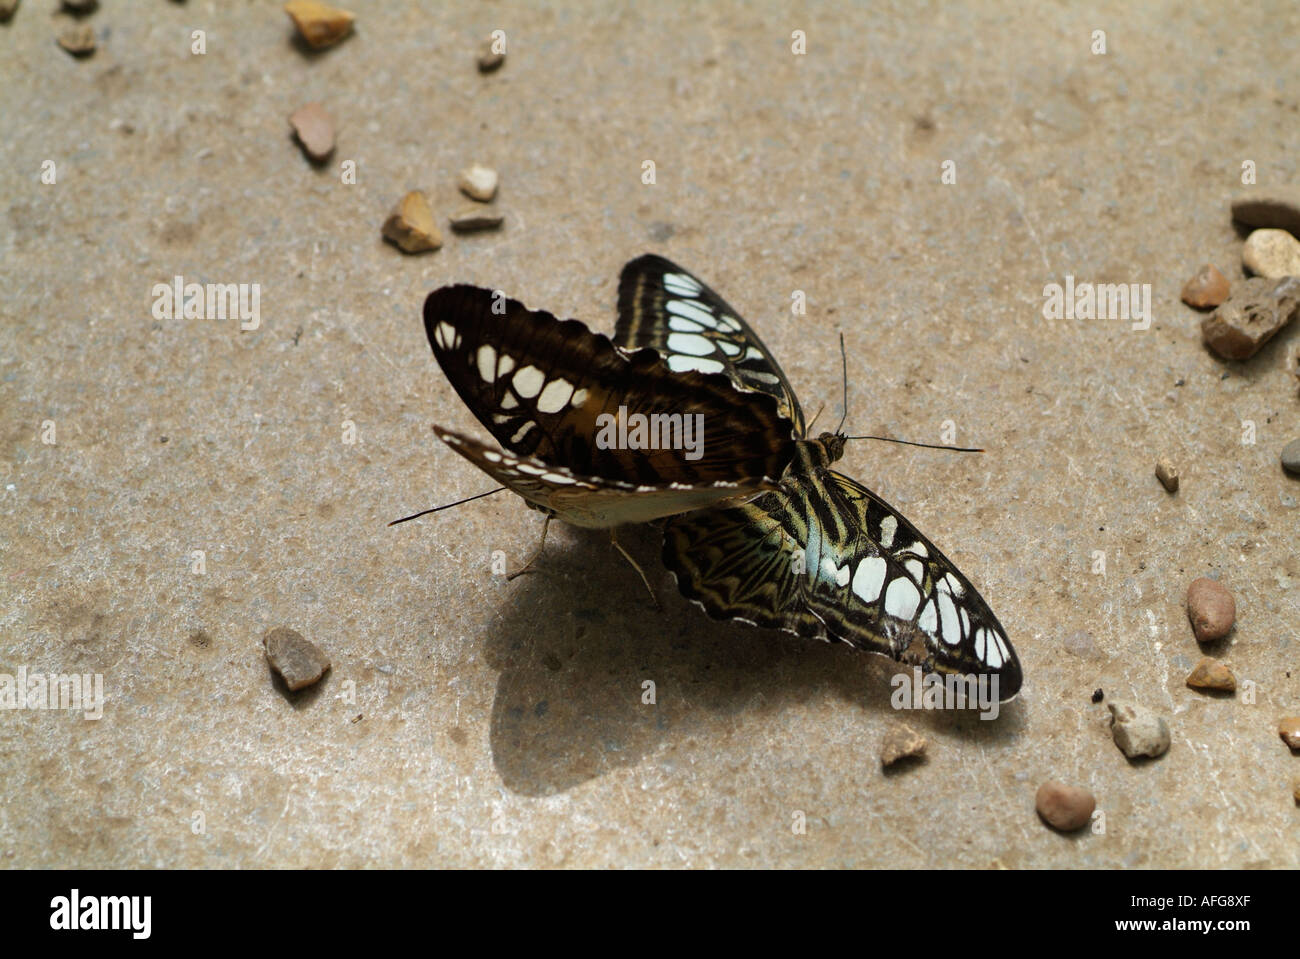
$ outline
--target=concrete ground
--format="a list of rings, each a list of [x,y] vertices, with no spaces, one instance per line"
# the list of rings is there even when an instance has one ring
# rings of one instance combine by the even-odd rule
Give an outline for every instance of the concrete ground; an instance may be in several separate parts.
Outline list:
[[[31,709],[0,712],[0,855],[7,866],[415,866],[1296,867],[1300,761],[1277,738],[1277,719],[1300,711],[1299,483],[1279,470],[1278,450],[1299,433],[1292,328],[1248,362],[1228,365],[1207,353],[1179,288],[1204,260],[1242,276],[1228,204],[1250,159],[1262,186],[1296,183],[1300,14],[1294,4],[939,4],[813,5],[792,16],[781,4],[363,4],[355,35],[323,54],[304,53],[278,3],[105,2],[91,18],[100,49],[82,61],[57,48],[54,0],[25,0],[0,33],[0,672],[102,674],[103,718]],[[389,519],[489,489],[491,481],[430,436],[432,421],[485,436],[433,362],[419,316],[425,293],[446,282],[475,282],[612,332],[618,269],[645,250],[669,255],[719,289],[757,328],[822,426],[840,413],[839,333],[849,347],[850,429],[938,443],[945,419],[981,456],[852,443],[842,467],[909,515],[980,586],[1020,651],[1026,684],[996,721],[890,709],[889,662],[740,625],[716,625],[678,596],[649,527],[623,534],[664,603],[660,612],[602,534],[555,526],[537,573],[508,583],[490,569],[493,550],[520,563],[540,535],[540,516],[504,494],[391,529]],[[380,223],[405,189],[426,188],[441,219],[457,209],[456,174],[474,161],[498,168],[506,226],[412,258],[380,240]],[[1256,692],[1215,699],[1183,685],[1200,651],[1182,608],[1189,581],[1216,575],[1236,593],[1237,630],[1214,648]],[[1043,319],[1045,283],[1150,283],[1153,321]],[[153,286],[185,281],[261,284],[260,322],[155,318]],[[1098,687],[1166,714],[1174,743],[1163,759],[1130,764],[1112,743]],[[284,624],[326,649],[334,668],[316,688],[288,695],[267,670],[260,637]],[[1092,789],[1105,830],[1062,837],[1036,819],[1034,790],[1051,777]],[[287,115],[315,98],[338,119],[336,156],[314,169],[290,137]],[[900,715],[932,740],[920,764],[882,774],[878,741]],[[506,30],[509,58],[498,74],[479,75],[473,53],[491,29]],[[1160,453],[1178,462],[1183,489],[1170,497],[1151,472]],[[790,315],[793,290],[806,291],[807,316]],[[806,31],[807,55],[792,54],[792,31]]]

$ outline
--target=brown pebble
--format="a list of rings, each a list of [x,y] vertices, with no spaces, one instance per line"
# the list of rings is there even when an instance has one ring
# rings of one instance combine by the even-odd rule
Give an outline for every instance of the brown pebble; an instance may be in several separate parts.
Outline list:
[[[351,32],[355,16],[351,12],[312,0],[291,0],[283,7],[304,40],[312,49],[321,49],[339,42]]]
[[[450,221],[451,228],[457,232],[464,233],[495,229],[500,227],[504,219],[504,215],[489,208],[478,207],[464,209],[451,216]]]
[[[0,22],[5,22],[9,20],[16,10],[19,4],[19,0],[0,0]]]
[[[485,74],[493,72],[501,67],[506,59],[504,51],[498,52],[494,50],[496,39],[489,37],[482,46],[477,61],[477,65],[480,72]]]
[[[1193,581],[1187,592],[1187,610],[1197,641],[1208,642],[1225,637],[1231,629],[1235,620],[1235,601],[1231,593],[1216,580],[1202,577]]]
[[[1253,355],[1300,311],[1300,277],[1285,277],[1279,280],[1255,277],[1234,284],[1231,294],[1216,310],[1201,321],[1201,330],[1204,343],[1222,358],[1235,360],[1246,359]]]
[[[288,689],[295,691],[313,684],[318,681],[331,664],[327,656],[316,646],[296,631],[287,627],[277,627],[267,632],[263,640],[266,656],[272,668],[283,678]]]
[[[903,723],[892,723],[881,742],[880,755],[882,767],[888,767],[905,758],[923,755],[928,742],[923,735]]]
[[[1214,265],[1207,263],[1201,267],[1197,274],[1187,281],[1182,290],[1181,297],[1183,301],[1194,308],[1203,309],[1217,307],[1228,297],[1230,289],[1228,281]]]
[[[1162,457],[1157,461],[1155,475],[1169,493],[1176,493],[1179,488],[1179,474],[1177,469],[1168,458]]]
[[[1300,805],[1300,778],[1297,778],[1293,785],[1293,798],[1296,803]]]
[[[1278,731],[1283,741],[1293,750],[1300,750],[1300,717],[1285,717],[1280,721]]]
[[[312,102],[300,107],[290,116],[289,120],[302,147],[311,160],[318,162],[324,161],[335,149],[333,120],[325,109],[320,103]]]
[[[1186,680],[1186,685],[1192,688],[1225,691],[1235,691],[1237,685],[1235,677],[1231,670],[1224,664],[1208,657],[1202,657],[1188,676]]]
[[[1036,809],[1041,818],[1052,827],[1063,832],[1071,832],[1088,824],[1096,806],[1095,798],[1089,791],[1080,787],[1069,786],[1057,781],[1047,781],[1040,786],[1036,795]]]
[[[385,222],[382,229],[383,236],[407,253],[415,253],[435,250],[441,247],[443,240],[435,221],[427,198],[422,191],[411,191],[404,196]]]
[[[61,0],[61,6],[67,11],[75,15],[84,15],[92,12],[98,7],[98,0]]]
[[[57,42],[64,50],[76,57],[86,57],[92,54],[96,48],[96,41],[93,29],[87,24],[74,24],[68,26],[60,33]]]

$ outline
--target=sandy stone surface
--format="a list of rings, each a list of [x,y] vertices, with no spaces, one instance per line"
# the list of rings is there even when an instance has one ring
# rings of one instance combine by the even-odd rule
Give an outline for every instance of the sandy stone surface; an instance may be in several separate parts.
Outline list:
[[[347,42],[307,56],[279,4],[104,4],[95,57],[77,61],[55,45],[47,12],[25,3],[0,32],[0,669],[101,674],[103,718],[31,709],[0,712],[0,861],[6,866],[725,866],[1296,867],[1295,758],[1278,744],[1277,719],[1300,707],[1298,484],[1278,467],[1279,449],[1296,434],[1295,324],[1243,364],[1210,355],[1180,288],[1200,263],[1239,264],[1242,239],[1229,218],[1244,156],[1257,161],[1262,190],[1297,182],[1296,87],[1278,81],[1300,27],[1295,4],[1037,6],[826,5],[793,19],[785,4],[509,5],[367,5]],[[663,602],[660,612],[605,535],[554,525],[536,572],[509,582],[492,571],[495,550],[515,569],[536,545],[542,518],[505,493],[390,529],[389,519],[488,490],[491,482],[430,435],[432,422],[484,437],[431,358],[419,314],[426,293],[445,282],[477,283],[610,332],[621,265],[647,250],[669,256],[713,284],[759,331],[822,428],[840,418],[839,333],[848,347],[849,429],[938,443],[946,420],[980,456],[851,442],[841,467],[907,514],[980,587],[1020,653],[1025,687],[994,721],[890,709],[891,662],[707,618],[677,595],[651,528],[620,534]],[[511,227],[407,258],[378,231],[396,198],[423,187],[438,211],[457,208],[457,172],[482,159],[508,183]],[[1233,585],[1239,616],[1231,658],[1242,688],[1232,700],[1200,695],[1183,684],[1200,654],[1182,608],[1187,581],[1214,571]],[[1043,319],[1043,287],[1076,281],[1152,284],[1152,321]],[[257,322],[154,314],[155,286],[182,282],[259,284]],[[276,692],[260,637],[286,622],[330,651],[332,671],[292,701]],[[1160,761],[1130,764],[1115,746],[1096,687],[1169,716],[1175,744]],[[1098,795],[1108,830],[1067,843],[1036,821],[1030,796],[1058,776]],[[308,100],[325,101],[347,138],[320,170],[303,162],[284,117]],[[875,748],[896,718],[928,737],[927,761],[896,777],[881,773]],[[474,61],[483,37],[500,26],[510,37],[508,66],[483,76]],[[1192,471],[1176,498],[1150,479],[1155,449]],[[189,53],[194,28],[207,29],[208,54]],[[1089,52],[1096,28],[1108,30],[1106,56]],[[791,55],[794,29],[807,31],[808,54]],[[794,289],[807,294],[807,315],[790,314]]]

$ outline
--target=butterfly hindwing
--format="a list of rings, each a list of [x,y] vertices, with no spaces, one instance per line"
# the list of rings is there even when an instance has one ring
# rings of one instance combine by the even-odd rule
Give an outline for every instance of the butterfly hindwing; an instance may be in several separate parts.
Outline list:
[[[817,458],[811,444],[800,444],[800,454],[781,491],[771,492],[741,506],[706,511],[673,518],[665,526],[664,561],[675,573],[682,592],[716,618],[735,618],[837,641],[944,673],[997,676],[999,698],[1013,697],[1021,685],[1021,666],[1003,628],[977,591],[946,557],[896,510],[854,480],[801,457]]]
[[[739,387],[769,395],[777,400],[780,412],[794,424],[797,436],[803,437],[805,429],[802,411],[788,380],[773,356],[737,311],[698,278],[666,259],[649,253],[627,263],[620,276],[615,343],[628,348],[650,347],[663,355],[673,372],[723,372]]]
[[[427,297],[424,313],[427,336],[440,366],[469,408],[505,449],[520,457],[532,457],[588,478],[605,478],[645,486],[725,486],[758,489],[781,473],[792,452],[791,426],[772,399],[738,391],[726,376],[697,373],[670,375],[660,354],[648,349],[629,353],[576,320],[561,320],[486,289],[462,285],[439,289]],[[650,425],[649,436],[669,439],[651,448],[604,442],[602,428],[619,416],[628,422],[639,416]],[[693,447],[681,442],[687,429],[698,426]]]
[[[726,484],[684,489],[677,486],[647,487],[615,480],[582,477],[566,467],[549,464],[535,457],[521,457],[506,451],[496,450],[470,437],[435,426],[435,435],[455,451],[535,507],[573,525],[596,528],[606,528],[626,523],[647,522],[683,511],[716,504],[741,495],[752,495],[753,489]]]

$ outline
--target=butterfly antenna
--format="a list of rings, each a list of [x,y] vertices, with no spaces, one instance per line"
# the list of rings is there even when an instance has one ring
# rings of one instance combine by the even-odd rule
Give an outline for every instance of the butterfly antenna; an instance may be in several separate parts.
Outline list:
[[[460,505],[500,492],[507,487],[500,487],[491,491],[479,494],[448,504],[427,510],[395,520],[386,525],[391,526],[403,523],[418,518],[422,516],[434,513]]]
[[[842,361],[843,406],[843,413],[842,418],[835,432],[837,435],[842,434],[844,424],[847,418],[847,360],[843,333],[841,331],[840,336],[840,346]]]
[[[877,440],[891,442],[918,447],[936,449],[957,452],[969,452],[980,453],[986,451],[982,448],[968,448],[937,444],[922,443],[881,436],[846,436],[845,440]]]

